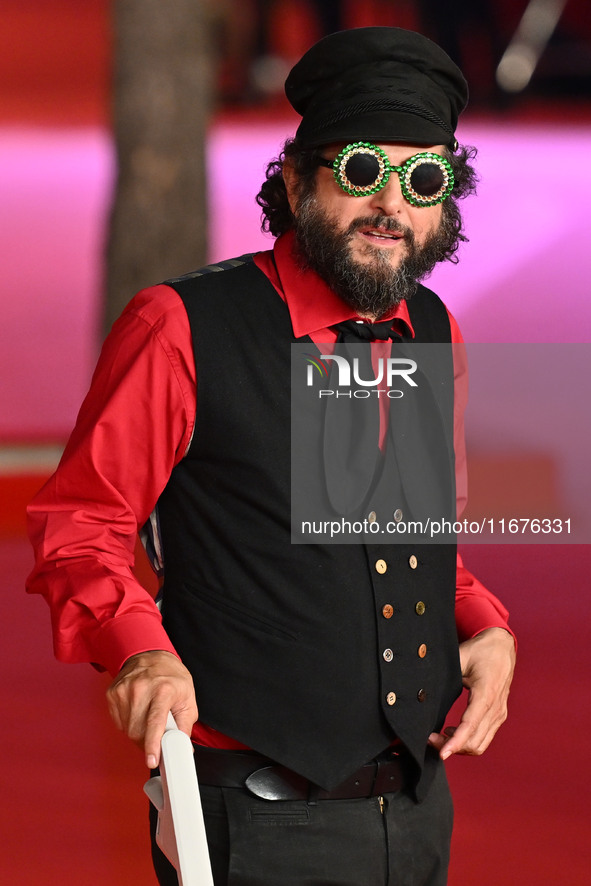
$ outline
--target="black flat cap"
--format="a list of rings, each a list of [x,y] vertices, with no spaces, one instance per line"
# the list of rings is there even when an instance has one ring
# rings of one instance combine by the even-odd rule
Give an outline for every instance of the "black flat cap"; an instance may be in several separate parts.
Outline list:
[[[365,140],[433,145],[442,144],[455,148],[455,133],[458,117],[467,104],[468,86],[460,70],[444,51],[429,39],[416,32],[390,27],[369,27],[336,32],[322,39],[308,50],[291,71],[285,83],[286,95],[292,106],[303,117],[296,135],[304,147],[316,147],[333,142]]]

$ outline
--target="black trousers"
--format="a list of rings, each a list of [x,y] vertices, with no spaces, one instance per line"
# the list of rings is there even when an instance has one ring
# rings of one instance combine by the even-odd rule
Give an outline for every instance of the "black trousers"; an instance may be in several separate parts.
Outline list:
[[[446,886],[453,808],[444,767],[441,763],[427,798],[418,805],[404,791],[384,795],[383,810],[377,797],[369,799],[305,801],[263,801],[242,789],[201,786],[202,802],[215,886]],[[152,855],[160,886],[178,886],[176,871],[156,845],[154,837],[156,813],[151,807]]]

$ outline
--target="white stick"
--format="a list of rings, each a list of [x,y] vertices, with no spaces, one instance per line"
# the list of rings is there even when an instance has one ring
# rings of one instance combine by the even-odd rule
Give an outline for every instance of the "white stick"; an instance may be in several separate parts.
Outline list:
[[[188,736],[177,728],[173,715],[169,713],[161,745],[160,776],[151,778],[143,788],[158,811],[156,843],[177,870],[180,886],[213,886],[213,880],[191,742]]]

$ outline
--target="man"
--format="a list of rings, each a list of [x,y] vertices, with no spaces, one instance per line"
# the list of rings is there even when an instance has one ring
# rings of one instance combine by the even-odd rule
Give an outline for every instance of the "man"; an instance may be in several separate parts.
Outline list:
[[[158,766],[160,741],[169,710],[194,741],[215,884],[444,884],[453,815],[442,760],[454,753],[482,754],[503,719],[515,657],[505,608],[457,561],[454,545],[362,539],[352,544],[291,544],[289,349],[296,343],[323,355],[357,334],[369,339],[373,364],[379,348],[413,347],[461,341],[455,322],[435,295],[417,283],[440,260],[452,258],[462,233],[456,198],[474,190],[468,151],[458,148],[453,131],[467,98],[466,81],[445,53],[420,35],[395,28],[369,28],[332,34],[310,49],[287,78],[286,93],[303,120],[280,160],[270,164],[258,201],[276,241],[273,251],[222,263],[142,292],[131,302],[107,339],[88,395],[58,471],[30,507],[31,532],[38,558],[28,589],[45,595],[53,609],[56,653],[62,660],[94,662],[114,674],[107,698],[115,724],[143,747],[148,767]],[[442,422],[412,440],[426,454],[420,472],[405,467],[404,427],[387,430],[393,401],[379,403],[379,472],[389,463],[389,481],[376,484],[374,468],[360,506],[372,526],[383,515],[372,509],[372,495],[387,497],[395,525],[412,512],[423,491],[413,474],[429,471],[447,431],[453,438],[458,502],[463,498],[462,408],[466,370],[456,358],[437,381]],[[147,546],[163,575],[162,613],[131,575],[135,532],[142,526]],[[440,730],[463,681],[471,694],[458,728]],[[155,867],[162,885],[175,883],[174,870],[155,848]],[[326,505],[321,465],[315,465],[314,495]]]

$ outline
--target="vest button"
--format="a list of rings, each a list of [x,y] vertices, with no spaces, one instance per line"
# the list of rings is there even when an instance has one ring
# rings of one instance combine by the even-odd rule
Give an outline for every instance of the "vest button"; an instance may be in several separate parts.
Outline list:
[[[420,658],[425,658],[425,657],[427,653],[427,647],[424,643],[419,646],[417,651]]]
[[[415,610],[417,615],[421,616],[425,613],[426,607],[424,602],[422,601],[418,601],[415,606]]]
[[[386,697],[386,701],[389,706],[393,706],[396,702],[396,694],[393,692],[389,692]]]
[[[375,564],[375,568],[378,573],[380,574],[384,574],[387,570],[387,562],[382,559],[378,559]]]
[[[425,701],[427,697],[427,693],[424,689],[420,689],[417,694],[417,698],[419,702],[423,702]]]
[[[402,520],[403,514],[402,510],[398,507],[393,513],[393,517],[396,522],[400,522]]]
[[[389,619],[393,616],[394,610],[392,605],[388,604],[387,604],[383,606],[382,610],[382,614],[384,618]]]
[[[386,662],[390,662],[392,661],[394,656],[393,652],[390,648],[386,648],[383,652],[383,657]]]
[[[418,564],[418,562],[417,558],[414,554],[410,556],[409,560],[409,564],[412,569],[416,569]]]
[[[372,510],[368,515],[368,522],[371,524],[375,523],[377,519],[377,515],[375,511]]]

